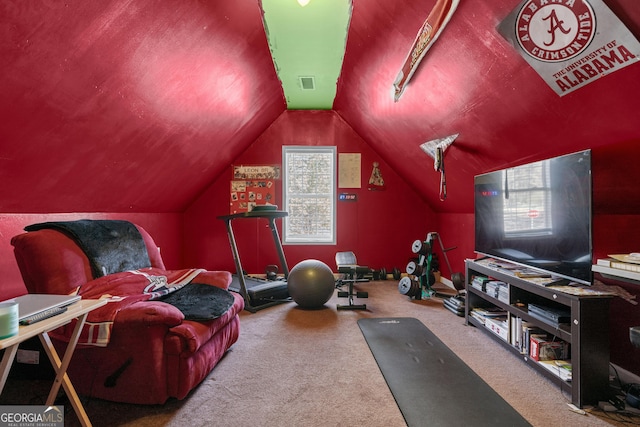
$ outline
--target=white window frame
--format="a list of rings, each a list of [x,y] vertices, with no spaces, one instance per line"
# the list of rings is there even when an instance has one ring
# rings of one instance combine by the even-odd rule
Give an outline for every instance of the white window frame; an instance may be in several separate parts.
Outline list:
[[[283,244],[292,245],[336,245],[336,216],[337,166],[337,147],[333,146],[282,146],[282,160],[283,182],[282,186],[283,196],[283,209],[289,213],[289,216],[283,219]],[[330,190],[331,194],[326,193],[305,195],[301,194],[294,195],[289,193],[288,177],[288,165],[287,154],[331,154],[331,181]],[[291,229],[291,225],[296,221],[295,214],[290,208],[290,200],[293,196],[314,198],[319,197],[328,199],[330,203],[330,236],[312,235],[305,235],[295,234]]]

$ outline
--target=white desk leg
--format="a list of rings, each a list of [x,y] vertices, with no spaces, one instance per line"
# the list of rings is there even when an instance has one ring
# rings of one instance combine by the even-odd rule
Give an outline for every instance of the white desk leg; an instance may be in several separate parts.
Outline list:
[[[19,344],[15,344],[7,348],[6,347],[0,366],[0,395],[4,388],[11,367],[19,346]]]
[[[46,402],[48,406],[53,405],[61,385],[62,385],[77,416],[82,425],[90,427],[91,423],[71,382],[66,372],[73,354],[88,313],[86,313],[78,317],[75,328],[69,342],[62,360],[61,361],[46,331],[39,336],[45,350],[57,374]]]

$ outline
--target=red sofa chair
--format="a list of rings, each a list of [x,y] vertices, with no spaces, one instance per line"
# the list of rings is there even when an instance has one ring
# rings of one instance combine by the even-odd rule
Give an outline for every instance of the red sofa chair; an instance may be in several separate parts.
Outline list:
[[[136,286],[148,286],[148,277],[166,277],[170,280],[189,273],[195,283],[212,285],[226,290],[231,282],[231,273],[224,271],[182,270],[166,271],[159,249],[151,237],[142,227],[135,225],[141,236],[147,249],[150,267],[140,269],[134,274],[129,271],[117,272],[96,278],[88,257],[72,237],[56,229],[41,229],[20,234],[12,238],[15,257],[29,293],[79,294],[84,298],[112,297],[104,307],[110,307],[108,313],[91,312],[69,368],[68,373],[78,393],[111,401],[144,404],[161,404],[170,398],[182,399],[207,376],[238,338],[240,329],[239,313],[244,309],[244,300],[234,292],[231,308],[215,320],[199,321],[187,320],[180,309],[161,301],[149,300],[149,295],[135,293]],[[50,336],[58,351],[64,351],[73,326],[71,324],[51,332]]]

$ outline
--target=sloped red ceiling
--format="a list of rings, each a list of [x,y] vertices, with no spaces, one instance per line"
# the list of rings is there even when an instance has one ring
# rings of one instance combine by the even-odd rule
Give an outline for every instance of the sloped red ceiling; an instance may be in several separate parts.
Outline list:
[[[261,23],[261,12],[257,0],[211,1],[187,1],[115,0],[93,1],[72,0],[67,2],[35,1],[3,2],[0,6],[0,51],[2,55],[0,119],[0,182],[13,184],[0,186],[1,212],[162,212],[181,211],[284,110],[285,104]]]
[[[640,107],[640,65],[635,63],[564,97],[557,96],[496,30],[496,26],[518,5],[519,1],[461,2],[449,24],[423,60],[401,99],[395,104],[392,97],[392,84],[422,23],[434,2],[368,0],[354,2],[354,10],[338,92],[334,108],[408,182],[439,212],[473,212],[472,187],[474,175],[507,166],[598,146],[639,139],[638,114]],[[444,154],[448,196],[444,202],[439,201],[439,174],[432,169],[433,161],[419,149],[420,143],[459,132],[459,137]],[[609,0],[605,1],[635,35],[640,37],[640,5],[632,0]]]
[[[0,3],[0,114],[0,213],[92,212],[183,212],[286,108],[264,33],[259,0],[216,1],[212,0],[154,1],[150,0],[46,1],[26,0]],[[428,53],[399,102],[393,103],[392,85],[417,32],[436,0],[354,0],[352,20],[334,109],[436,212],[472,213],[471,184],[474,175],[510,165],[594,147],[638,140],[637,112],[640,108],[640,65],[635,63],[564,97],[558,97],[496,31],[496,27],[517,5],[519,0],[462,1],[449,24]],[[438,197],[440,177],[419,147],[420,143],[455,133],[461,134],[445,155],[448,198],[441,202]],[[604,0],[636,36],[640,36],[640,4],[635,0]]]

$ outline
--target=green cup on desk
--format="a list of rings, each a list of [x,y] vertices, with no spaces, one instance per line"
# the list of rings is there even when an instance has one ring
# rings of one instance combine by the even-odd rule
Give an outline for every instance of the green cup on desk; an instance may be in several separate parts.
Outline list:
[[[0,303],[0,339],[8,338],[18,334],[18,318],[19,316],[18,303],[16,302],[9,301]]]

